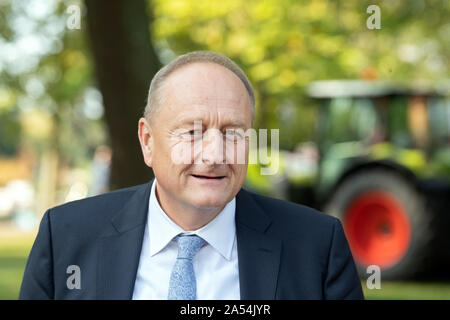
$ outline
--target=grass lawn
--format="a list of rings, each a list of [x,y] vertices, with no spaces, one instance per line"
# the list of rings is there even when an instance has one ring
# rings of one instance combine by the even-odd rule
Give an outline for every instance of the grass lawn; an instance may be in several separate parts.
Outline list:
[[[391,300],[402,300],[406,299],[411,300],[450,300],[450,283],[446,282],[441,283],[437,282],[385,282],[381,281],[381,289],[368,289],[365,281],[361,281],[365,297],[368,300],[376,300],[380,299]]]
[[[35,234],[5,232],[1,229],[0,234],[0,300],[9,299],[17,299],[23,274],[25,268],[26,260],[34,240]]]
[[[13,233],[0,231],[0,300],[9,299],[17,299],[26,262],[26,260],[34,240],[35,234]],[[415,299],[419,300],[426,299],[450,299],[450,283],[443,283],[435,282],[431,283],[411,282],[381,282],[381,289],[367,289],[365,281],[361,281],[366,299]]]

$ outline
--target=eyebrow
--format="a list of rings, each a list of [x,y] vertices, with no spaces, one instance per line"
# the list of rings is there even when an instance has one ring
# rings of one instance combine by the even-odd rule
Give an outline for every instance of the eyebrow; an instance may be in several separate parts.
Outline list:
[[[231,120],[233,121],[231,121],[227,123],[226,123],[225,127],[245,127],[245,124],[243,122],[239,121]]]
[[[225,125],[224,123],[223,127],[246,127],[245,123],[241,121],[235,120],[231,120],[229,121],[225,121]],[[193,124],[195,120],[196,121],[202,121],[202,123],[204,122],[201,118],[195,117],[197,118],[188,118],[179,123],[179,125]]]

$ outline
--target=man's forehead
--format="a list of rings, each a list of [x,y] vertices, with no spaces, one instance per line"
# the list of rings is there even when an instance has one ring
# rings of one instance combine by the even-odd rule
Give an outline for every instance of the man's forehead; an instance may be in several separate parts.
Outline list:
[[[239,118],[244,122],[251,121],[251,102],[247,91],[243,83],[233,72],[222,66],[214,63],[210,63],[196,62],[183,66],[176,70],[166,80],[164,87],[160,93],[163,100],[162,105],[166,115],[176,122],[177,118],[194,115],[198,119],[207,118],[216,114],[223,120],[225,116],[233,118]]]
[[[173,123],[177,125],[193,125],[191,124],[207,125],[215,121],[219,121],[221,125],[241,127],[244,127],[248,125],[247,119],[240,114],[240,115],[235,112],[224,112],[218,111],[217,113],[213,112],[209,109],[204,109],[200,108],[189,111],[182,111],[177,113],[173,118]]]
[[[190,62],[183,65],[172,71],[168,77],[168,79],[172,78],[173,79],[186,79],[190,77],[207,77],[216,74],[227,75],[231,75],[235,77],[239,80],[239,79],[232,71],[225,67],[219,64],[213,62],[207,61],[197,61],[193,62]]]
[[[211,103],[211,101],[205,100],[199,103],[173,104],[169,104],[165,107],[169,112],[173,113],[175,119],[178,115],[184,117],[188,116],[191,118],[196,118],[207,117],[218,114],[216,115],[223,117],[242,117],[246,114],[243,112],[239,112],[243,107],[243,105],[239,105],[230,101],[224,101],[221,103]]]
[[[174,125],[192,124],[196,121],[202,121],[203,124],[207,125],[213,122],[219,121],[222,125],[244,127],[251,125],[251,112],[248,105],[241,103],[236,103],[230,100],[214,100],[205,99],[201,100],[186,101],[181,103],[172,103],[168,102],[164,107],[162,112],[165,114],[165,120]]]
[[[209,62],[195,62],[183,66],[176,70],[166,79],[167,85],[171,87],[171,91],[164,93],[169,95],[172,93],[179,94],[176,96],[182,96],[183,98],[190,93],[192,95],[206,94],[204,96],[210,96],[214,95],[220,97],[222,93],[228,93],[229,98],[247,94],[245,86],[239,78],[230,70],[220,65]]]
[[[169,81],[161,93],[163,100],[163,106],[167,107],[188,108],[192,105],[207,106],[214,109],[221,109],[226,108],[233,109],[250,107],[250,101],[245,87],[239,87],[239,82],[233,83],[233,79],[214,78],[208,79],[204,79],[200,78],[192,78],[170,79],[175,81]]]

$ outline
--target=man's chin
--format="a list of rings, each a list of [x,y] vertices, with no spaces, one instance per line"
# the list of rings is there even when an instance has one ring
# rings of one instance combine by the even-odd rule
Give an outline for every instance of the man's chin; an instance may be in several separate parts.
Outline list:
[[[223,194],[222,196],[218,195],[217,197],[211,197],[211,195],[208,195],[204,197],[198,196],[196,196],[195,199],[192,199],[191,203],[195,206],[200,209],[204,209],[206,210],[214,208],[223,208],[227,203],[226,198],[223,197]]]

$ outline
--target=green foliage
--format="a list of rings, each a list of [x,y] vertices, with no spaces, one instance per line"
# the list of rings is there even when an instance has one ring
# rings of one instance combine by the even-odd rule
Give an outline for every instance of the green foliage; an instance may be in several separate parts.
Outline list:
[[[57,151],[63,163],[73,166],[84,165],[92,156],[94,147],[105,142],[106,134],[100,113],[93,118],[86,111],[88,102],[87,95],[94,87],[91,59],[84,30],[71,30],[66,27],[67,13],[66,14],[67,3],[51,0],[38,10],[45,13],[33,13],[33,4],[27,1],[19,0],[12,2],[1,2],[0,37],[0,47],[5,49],[8,54],[0,55],[0,111],[1,115],[0,132],[0,154],[15,155],[20,144],[39,153],[52,148]],[[83,19],[82,29],[87,27]],[[101,94],[98,102],[101,110]]]
[[[235,60],[247,73],[257,92],[257,127],[282,128],[280,146],[284,148],[293,148],[299,141],[311,139],[317,114],[308,106],[313,103],[305,97],[305,86],[314,80],[344,78],[384,79],[406,81],[424,80],[437,81],[449,75],[448,53],[450,48],[448,16],[450,12],[449,1],[362,1],[358,0],[342,1],[312,0],[247,0],[212,1],[152,0],[155,19],[153,25],[156,42],[167,61],[174,56],[166,53],[172,51],[177,54],[204,49],[220,52]],[[370,4],[378,4],[381,10],[381,30],[369,30],[366,26],[366,20],[370,15],[365,11]]]
[[[175,56],[193,50],[206,49],[220,52],[230,57],[243,67],[255,87],[257,97],[256,128],[280,128],[280,148],[292,150],[299,142],[313,139],[318,115],[314,102],[306,97],[305,88],[311,81],[323,79],[352,78],[396,80],[410,82],[421,80],[438,81],[449,76],[450,24],[448,20],[450,1],[416,0],[409,1],[311,0],[229,0],[225,1],[209,0],[186,1],[182,0],[148,0],[153,18],[151,27],[154,42],[164,63]],[[107,138],[101,116],[93,119],[86,116],[86,92],[93,87],[93,68],[86,37],[87,22],[82,18],[81,30],[70,30],[65,27],[67,2],[49,1],[49,10],[46,16],[39,16],[26,0],[0,1],[0,46],[2,50],[0,57],[0,108],[2,115],[1,141],[0,154],[10,154],[16,152],[12,145],[17,145],[18,136],[40,150],[55,148],[67,164],[80,164],[91,155],[94,146],[105,142]],[[35,35],[39,43],[51,43],[43,51],[32,56],[18,50],[12,50],[10,45],[28,35]],[[381,10],[381,30],[370,30],[366,27],[367,7],[372,4],[379,5]],[[41,122],[41,127],[28,126],[30,114]],[[24,46],[27,50],[32,47],[31,43]]]
[[[17,110],[0,110],[0,154],[7,156],[15,155],[18,150],[20,140],[21,128],[18,121],[18,114]]]

